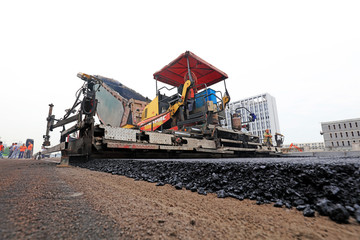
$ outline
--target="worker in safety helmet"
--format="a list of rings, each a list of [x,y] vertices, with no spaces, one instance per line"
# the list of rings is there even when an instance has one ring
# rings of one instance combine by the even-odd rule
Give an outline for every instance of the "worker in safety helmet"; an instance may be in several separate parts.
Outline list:
[[[269,146],[272,146],[272,136],[269,130],[270,129],[266,129],[264,135],[264,143]]]

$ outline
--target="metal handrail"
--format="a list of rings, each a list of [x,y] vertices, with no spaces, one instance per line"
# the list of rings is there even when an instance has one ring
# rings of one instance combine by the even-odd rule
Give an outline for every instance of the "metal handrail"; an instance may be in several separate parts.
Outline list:
[[[171,88],[167,88],[166,86],[164,86],[159,89],[158,90],[158,91],[160,94],[160,90],[164,89],[164,88],[169,91],[173,90],[173,89],[178,87],[175,86]]]

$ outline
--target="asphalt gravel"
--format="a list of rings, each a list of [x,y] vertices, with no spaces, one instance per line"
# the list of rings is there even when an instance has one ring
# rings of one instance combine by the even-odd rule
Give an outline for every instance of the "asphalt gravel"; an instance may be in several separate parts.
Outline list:
[[[243,159],[174,159],[169,160],[149,159],[95,159],[87,162],[81,161],[71,161],[74,165],[98,171],[127,176],[136,180],[144,180],[152,183],[157,182],[159,187],[165,184],[171,184],[177,189],[185,188],[203,195],[210,193],[216,193],[219,198],[231,197],[241,200],[245,199],[256,200],[258,205],[272,203],[276,207],[285,207],[290,208],[295,207],[307,217],[313,217],[315,210],[322,214],[339,223],[347,223],[350,216],[357,218],[360,204],[360,158],[247,158]],[[324,201],[328,204],[320,204]]]
[[[152,183],[105,172],[76,167],[59,168],[53,159],[39,160],[26,160],[0,159],[0,239],[328,239],[359,239],[360,235],[359,223],[353,218],[349,218],[349,224],[338,224],[315,212],[315,217],[305,217],[294,208],[290,209],[283,207],[288,205],[282,201],[282,209],[273,207],[272,204],[255,204],[261,201],[241,200],[240,195],[229,193],[227,189],[221,189],[213,193],[206,188],[192,186],[189,192],[181,183],[177,187],[161,182]],[[358,216],[360,212],[353,207],[347,206],[346,210]],[[212,176],[219,181],[224,178],[220,176]],[[311,209],[306,214],[311,215]]]

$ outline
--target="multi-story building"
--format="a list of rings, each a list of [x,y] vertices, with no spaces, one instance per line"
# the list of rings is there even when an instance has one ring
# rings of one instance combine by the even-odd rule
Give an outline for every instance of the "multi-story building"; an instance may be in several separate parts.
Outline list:
[[[274,97],[267,93],[262,94],[258,95],[252,97],[236,101],[229,104],[229,108],[225,111],[226,119],[223,125],[228,128],[232,128],[230,114],[239,113],[241,117],[241,122],[247,122],[250,117],[250,112],[256,114],[256,120],[249,124],[249,132],[260,137],[261,140],[263,140],[263,136],[266,129],[269,129],[271,134],[273,135],[273,144],[274,142],[274,137],[275,133],[280,133],[280,129],[277,111],[276,101]],[[246,111],[245,109],[240,107],[244,107],[251,112]]]
[[[339,120],[340,121],[322,122],[321,124],[322,130],[321,134],[322,134],[324,138],[325,148],[327,150],[337,150],[341,151],[346,150],[351,150],[353,147],[353,145],[359,145],[360,141],[360,117],[355,119]]]

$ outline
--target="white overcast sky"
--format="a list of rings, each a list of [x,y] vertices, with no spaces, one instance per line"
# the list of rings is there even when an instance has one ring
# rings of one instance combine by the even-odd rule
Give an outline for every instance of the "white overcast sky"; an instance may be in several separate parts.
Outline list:
[[[64,110],[73,104],[75,91],[83,84],[76,74],[81,72],[113,78],[144,95],[153,98],[155,94],[155,83],[152,74],[184,52],[189,50],[228,74],[227,86],[233,101],[267,92],[276,98],[281,131],[285,136],[285,143],[323,142],[320,122],[360,117],[360,1],[204,1],[200,0],[166,1],[26,1],[13,0],[0,2],[0,76],[1,80],[0,105],[0,137],[6,144],[31,138],[35,139],[35,151],[40,148],[45,130],[49,103],[53,103],[56,117],[64,116]],[[58,144],[58,129],[51,136],[52,145]]]

